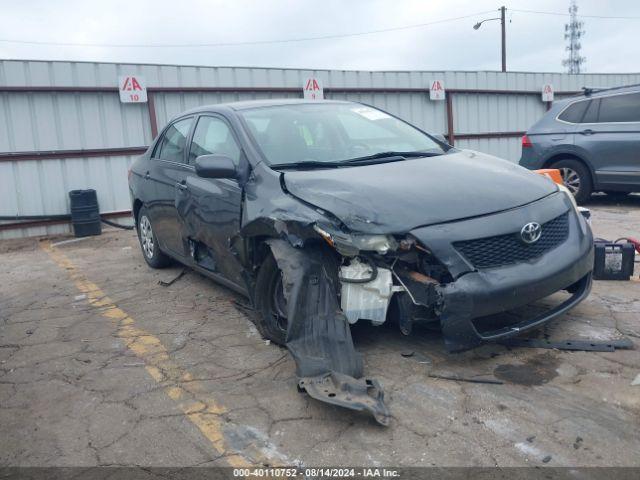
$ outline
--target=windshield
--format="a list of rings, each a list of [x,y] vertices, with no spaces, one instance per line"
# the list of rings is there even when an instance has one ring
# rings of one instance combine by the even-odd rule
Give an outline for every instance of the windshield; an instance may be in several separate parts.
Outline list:
[[[386,152],[400,154],[422,152],[429,155],[441,154],[446,151],[434,140],[414,127],[379,110],[359,104],[346,104],[321,103],[317,104],[298,104],[282,105],[243,110],[239,112],[243,118],[269,164],[278,165],[306,162],[340,162],[379,154]]]

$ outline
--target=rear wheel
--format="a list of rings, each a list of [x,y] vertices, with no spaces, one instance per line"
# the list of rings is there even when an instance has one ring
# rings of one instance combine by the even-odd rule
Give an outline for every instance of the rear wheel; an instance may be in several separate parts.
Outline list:
[[[579,161],[571,159],[565,159],[552,164],[551,168],[560,170],[564,184],[573,195],[578,203],[582,203],[589,199],[593,188],[591,176],[587,167]]]
[[[137,228],[138,236],[143,256],[147,264],[153,268],[163,268],[170,264],[170,258],[160,250],[157,239],[152,227],[148,212],[145,207],[142,207],[138,215]]]
[[[281,345],[285,345],[288,325],[286,300],[284,295],[283,276],[274,257],[270,253],[264,261],[258,273],[256,280],[256,295],[255,293],[257,315],[256,322],[256,326],[263,336],[277,344]]]

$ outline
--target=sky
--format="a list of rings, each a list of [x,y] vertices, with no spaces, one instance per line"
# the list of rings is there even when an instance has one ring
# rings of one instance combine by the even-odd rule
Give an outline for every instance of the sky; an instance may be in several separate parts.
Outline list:
[[[2,27],[0,31],[0,59],[68,60],[224,66],[241,66],[380,70],[500,70],[500,21],[488,21],[475,31],[472,27],[478,21],[499,16],[500,0],[170,0],[0,0]],[[579,15],[626,17],[621,19],[583,18],[585,34],[582,40],[582,53],[586,58],[584,70],[591,73],[640,72],[640,0],[578,0]],[[512,1],[503,3],[507,8],[507,69],[515,71],[562,72],[564,68],[561,63],[565,55],[564,25],[569,17],[519,12],[523,10],[567,13],[569,0]],[[425,26],[356,36],[265,44],[202,46],[195,45],[296,39],[367,32],[429,23]]]

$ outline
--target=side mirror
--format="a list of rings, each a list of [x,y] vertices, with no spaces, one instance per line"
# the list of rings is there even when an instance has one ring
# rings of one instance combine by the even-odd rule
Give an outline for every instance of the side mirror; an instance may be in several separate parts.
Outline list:
[[[203,155],[196,158],[195,165],[196,174],[200,177],[207,178],[237,178],[237,169],[232,159],[226,156],[213,154],[211,155]]]
[[[433,137],[437,140],[445,144],[448,144],[448,142],[444,135],[440,134],[432,134]]]

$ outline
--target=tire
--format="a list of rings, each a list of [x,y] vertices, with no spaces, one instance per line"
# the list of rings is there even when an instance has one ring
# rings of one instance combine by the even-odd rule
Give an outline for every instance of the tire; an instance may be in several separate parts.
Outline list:
[[[259,270],[256,280],[255,292],[256,311],[255,320],[256,326],[264,338],[270,340],[279,345],[285,346],[287,332],[286,303],[284,297],[282,279],[282,274],[273,255],[269,253]]]
[[[565,185],[575,197],[577,203],[583,203],[589,199],[593,190],[593,184],[589,170],[581,161],[570,159],[565,159],[554,163],[549,167],[560,170]]]
[[[156,269],[166,267],[171,263],[171,259],[165,253],[160,250],[156,235],[153,230],[148,212],[146,208],[142,207],[139,212],[136,225],[139,241],[144,259],[149,266]]]

